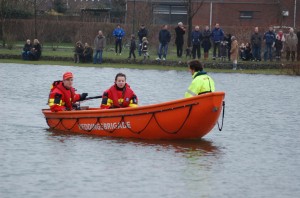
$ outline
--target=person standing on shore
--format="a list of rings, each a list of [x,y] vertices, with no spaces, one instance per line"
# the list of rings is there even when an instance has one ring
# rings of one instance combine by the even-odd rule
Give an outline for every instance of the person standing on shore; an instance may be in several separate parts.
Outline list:
[[[113,34],[113,35],[115,38],[115,52],[117,56],[118,54],[121,55],[122,49],[122,40],[125,35],[125,31],[123,30],[119,24],[118,24],[116,29],[114,29]]]
[[[291,57],[291,59],[293,62],[295,59],[297,47],[298,41],[297,35],[294,33],[294,29],[292,28],[290,28],[289,31],[289,33],[285,35],[285,44],[286,56],[286,60],[289,61]]]
[[[131,36],[130,44],[130,48],[129,55],[128,59],[131,59],[131,55],[132,55],[135,61],[136,57],[135,55],[136,45],[135,36],[133,33]]]
[[[106,39],[103,35],[103,33],[100,29],[98,32],[98,34],[94,40],[94,51],[95,51],[93,63],[95,64],[97,63],[101,64],[103,59],[102,57],[104,48],[105,48],[106,44]]]
[[[283,49],[283,44],[285,40],[284,35],[282,30],[279,30],[276,36],[274,47],[275,47],[276,59],[276,61],[281,61],[281,56]]]
[[[261,51],[262,41],[262,37],[260,33],[259,34],[259,30],[258,27],[255,27],[254,32],[251,37],[252,54],[253,54],[254,61],[261,61]]]
[[[211,32],[209,28],[209,26],[206,26],[203,32],[202,33],[202,43],[201,45],[204,51],[204,60],[207,60],[209,55],[209,51],[211,47]]]
[[[199,59],[201,58],[201,54],[200,45],[201,47],[202,34],[198,25],[196,25],[194,31],[193,30],[191,34],[192,48],[192,56],[194,60],[196,58],[196,54],[197,54],[197,58]]]
[[[162,26],[162,28],[159,33],[159,42],[158,57],[156,60],[162,60],[160,59],[166,60],[166,58],[168,50],[168,45],[171,39],[171,35],[169,31],[168,30],[168,24],[167,26],[166,24]]]
[[[231,41],[231,48],[230,52],[231,56],[231,60],[233,61],[233,70],[236,70],[237,68],[237,62],[239,51],[239,45],[235,36],[232,36],[231,39],[232,43]]]
[[[219,24],[217,22],[215,26],[215,27],[212,31],[212,39],[214,48],[213,51],[213,60],[217,59],[216,58],[216,54],[218,50],[218,58],[220,58],[220,44],[222,40],[223,42],[224,37],[224,33],[222,29],[221,29]]]
[[[272,49],[272,48],[275,42],[276,36],[273,30],[273,28],[274,27],[270,26],[268,31],[264,34],[263,40],[265,41],[265,48],[264,57],[264,61],[267,61],[269,59],[271,62],[273,58]]]
[[[177,57],[180,58],[182,57],[183,49],[184,40],[184,36],[186,29],[184,27],[182,22],[179,22],[177,27],[175,29],[176,37],[175,42],[177,50]]]

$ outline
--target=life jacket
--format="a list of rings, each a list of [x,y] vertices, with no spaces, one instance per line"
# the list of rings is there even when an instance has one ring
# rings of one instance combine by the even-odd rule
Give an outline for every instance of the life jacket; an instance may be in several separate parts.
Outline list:
[[[123,100],[122,104],[119,104],[119,100],[120,98],[118,94],[118,92],[121,90],[118,90],[116,85],[114,85],[109,89],[111,93],[111,99],[113,100],[113,104],[114,108],[128,107],[130,103],[131,98],[133,97],[134,93],[131,89],[129,85],[126,82],[124,89],[123,87],[122,96]]]
[[[58,89],[63,95],[64,100],[66,108],[68,109],[72,109],[72,104],[74,103],[75,89],[72,87],[71,89],[67,89],[63,84],[63,82],[59,80],[60,81],[54,81],[52,84],[52,86],[50,92],[48,101],[50,98],[50,94],[56,89]]]

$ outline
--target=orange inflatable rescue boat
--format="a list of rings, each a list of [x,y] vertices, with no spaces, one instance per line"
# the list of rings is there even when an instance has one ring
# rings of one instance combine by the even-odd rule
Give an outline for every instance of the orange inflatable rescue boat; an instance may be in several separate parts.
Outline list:
[[[210,132],[217,122],[222,110],[224,116],[224,102],[225,92],[213,92],[192,97],[156,104],[142,106],[129,108],[107,109],[93,108],[87,108],[84,110],[79,110],[56,112],[52,112],[48,109],[43,109],[42,111],[50,128],[55,130],[86,134],[90,134],[104,136],[149,139],[193,139],[200,138]]]

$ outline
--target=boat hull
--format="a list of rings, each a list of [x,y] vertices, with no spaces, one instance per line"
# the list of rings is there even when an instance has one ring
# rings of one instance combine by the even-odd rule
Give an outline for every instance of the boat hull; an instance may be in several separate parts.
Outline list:
[[[67,111],[57,112],[52,112],[48,109],[42,110],[48,125],[52,129],[63,131],[67,131],[76,133],[115,137],[150,139],[191,139],[200,138],[210,132],[217,122],[220,115],[225,94],[224,92],[213,92],[197,96],[156,104],[142,106],[134,108],[108,109],[90,108],[86,110]]]

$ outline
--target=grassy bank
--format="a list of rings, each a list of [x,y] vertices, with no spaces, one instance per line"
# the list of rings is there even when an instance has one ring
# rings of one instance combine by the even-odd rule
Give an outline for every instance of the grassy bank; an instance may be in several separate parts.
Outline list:
[[[12,48],[13,49],[0,48],[0,55],[5,55],[12,56],[9,58],[0,58],[0,63],[14,63],[25,64],[48,65],[78,66],[83,67],[104,67],[121,68],[144,69],[167,70],[187,71],[186,62],[190,59],[184,56],[180,60],[176,55],[176,47],[172,46],[168,53],[167,60],[166,62],[158,62],[153,60],[157,57],[154,48],[150,53],[151,59],[145,63],[142,63],[142,57],[138,56],[136,51],[137,58],[136,62],[127,60],[128,54],[128,49],[124,48],[122,55],[115,55],[113,46],[107,46],[103,55],[104,60],[106,60],[103,64],[81,63],[73,63],[72,58],[74,53],[72,44],[62,44],[53,50],[53,46],[45,44],[43,47],[42,56],[41,60],[37,61],[27,61],[21,60],[21,52],[23,47],[23,43],[19,43]],[[284,67],[290,63],[285,62],[277,63],[279,62],[262,62],[240,61],[237,63],[244,69],[235,71],[231,70],[231,62],[228,61],[222,62],[209,59],[203,64],[208,68],[204,69],[209,72],[234,73],[259,74],[284,75],[300,75],[298,72],[300,63],[292,63],[298,67],[297,72],[293,71],[296,67]]]

